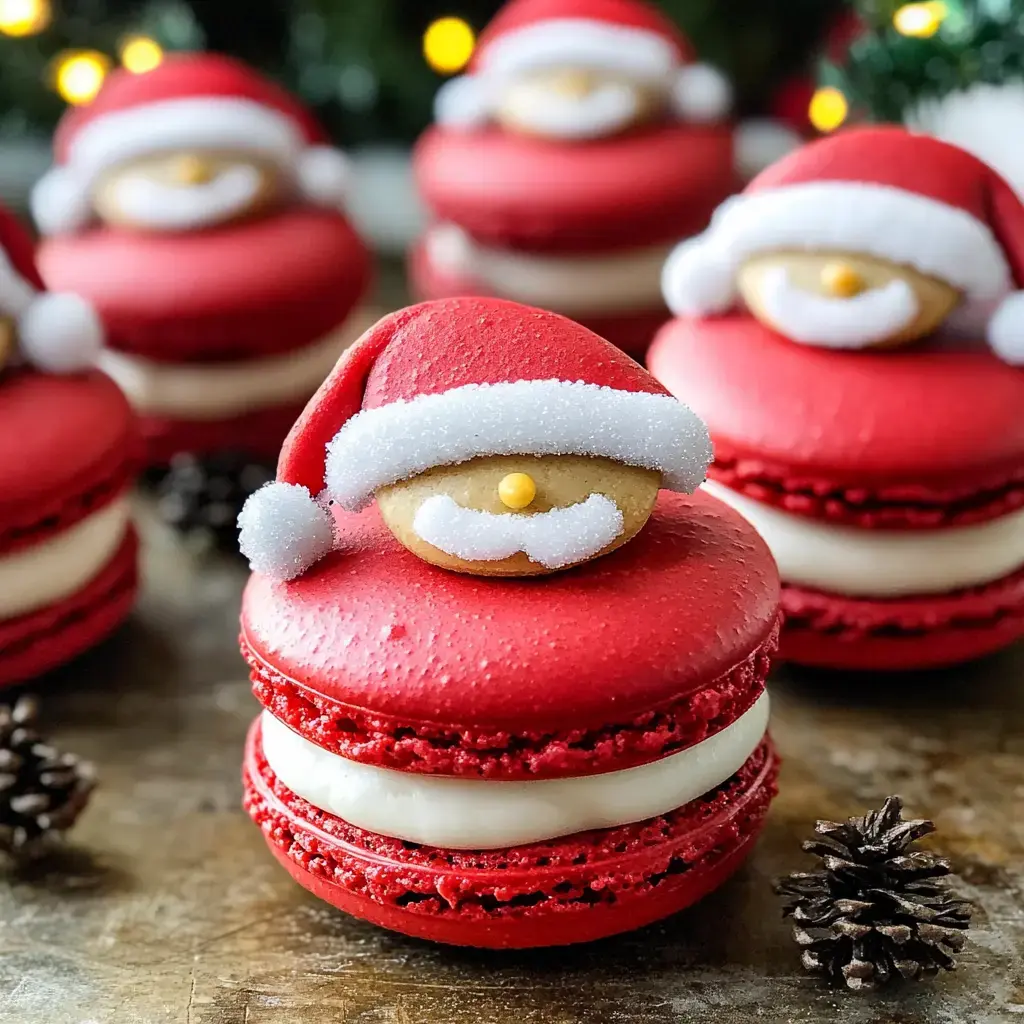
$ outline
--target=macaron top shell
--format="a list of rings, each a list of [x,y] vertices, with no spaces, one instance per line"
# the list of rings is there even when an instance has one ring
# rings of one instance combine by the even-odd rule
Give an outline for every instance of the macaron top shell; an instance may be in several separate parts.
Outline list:
[[[983,343],[936,341],[891,351],[836,352],[792,343],[745,314],[705,320],[676,319],[661,330],[647,357],[652,373],[707,422],[716,447],[716,459],[751,463],[751,473],[785,473],[810,485],[890,490],[908,500],[915,485],[951,502],[990,487],[996,491],[1024,477],[1024,370],[1006,365],[989,352]]]
[[[515,134],[495,128],[470,133],[433,127],[419,140],[414,155],[414,169],[420,191],[436,219],[456,223],[483,244],[537,251],[582,252],[646,246],[677,240],[703,230],[716,206],[734,190],[732,128],[663,125],[612,138],[581,143],[565,143]]]
[[[576,569],[543,579],[501,580],[457,574],[427,564],[403,548],[383,525],[375,505],[355,517],[339,512],[340,549],[294,582],[282,583],[257,575],[250,580],[242,606],[243,641],[256,656],[302,687],[348,705],[409,721],[535,732],[620,722],[686,694],[728,672],[767,640],[776,622],[779,584],[774,563],[762,541],[738,515],[705,494],[690,498],[662,491],[650,521],[637,538],[615,552]]]
[[[127,483],[135,457],[133,416],[126,400],[111,379],[97,372],[79,376],[56,376],[18,370],[0,377],[0,554],[41,539],[45,535],[70,526],[114,498]]]
[[[81,293],[94,304],[104,321],[110,346],[158,361],[228,361],[284,352],[312,343],[340,325],[370,284],[370,255],[346,219],[337,213],[309,207],[297,207],[257,219],[197,231],[174,233],[142,233],[100,226],[82,234],[53,237],[42,242],[38,255],[39,268],[50,288]]]

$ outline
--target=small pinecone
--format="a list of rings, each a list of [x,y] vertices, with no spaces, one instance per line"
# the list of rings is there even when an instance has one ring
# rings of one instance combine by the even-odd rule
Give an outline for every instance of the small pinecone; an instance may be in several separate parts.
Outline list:
[[[251,493],[274,478],[274,467],[237,452],[226,452],[203,458],[184,453],[175,456],[168,471],[158,483],[158,497],[160,516],[170,525],[185,535],[194,536],[221,550],[237,551],[237,518],[245,501]]]
[[[803,949],[802,962],[807,971],[823,974],[855,990],[874,989],[896,978],[919,979],[956,967],[953,954],[963,949],[973,907],[936,879],[951,874],[950,863],[924,850],[910,850],[912,842],[936,830],[931,820],[902,820],[902,800],[892,795],[879,810],[843,823],[819,820],[814,830],[820,838],[805,841],[801,848],[821,858],[825,870],[792,874],[775,882],[775,892],[786,900],[783,916],[792,916],[794,940]]]
[[[45,742],[34,729],[37,707],[33,698],[22,697],[12,706],[0,705],[0,850],[17,858],[27,857],[40,850],[48,839],[56,837],[71,827],[85,806],[95,784],[92,766],[69,753],[61,753]]]

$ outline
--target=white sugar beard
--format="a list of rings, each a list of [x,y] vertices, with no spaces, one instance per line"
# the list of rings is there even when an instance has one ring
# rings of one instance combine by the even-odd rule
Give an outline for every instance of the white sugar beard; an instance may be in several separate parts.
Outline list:
[[[162,183],[140,174],[126,174],[115,185],[116,200],[123,214],[142,226],[160,230],[185,230],[219,223],[245,211],[259,193],[262,181],[260,171],[249,165],[240,165],[226,170],[209,182],[201,185],[177,186]]]
[[[550,569],[556,569],[584,561],[596,555],[621,535],[624,523],[622,512],[609,497],[594,493],[583,502],[564,508],[555,508],[543,513],[521,514],[495,514],[459,506],[449,495],[437,495],[426,500],[415,513],[413,528],[420,538],[447,554],[469,561],[499,561],[522,551],[533,561]]]
[[[613,134],[629,126],[638,115],[641,105],[638,91],[627,84],[612,82],[601,85],[581,98],[570,98],[540,83],[519,82],[498,102],[516,123],[537,134],[553,138],[574,139],[591,139]]]
[[[882,288],[869,290],[849,299],[832,299],[813,294],[795,286],[784,268],[775,268],[764,275],[762,302],[776,329],[793,341],[835,349],[857,349],[881,342],[898,333],[914,320],[920,310],[915,294],[906,282],[898,279]]]

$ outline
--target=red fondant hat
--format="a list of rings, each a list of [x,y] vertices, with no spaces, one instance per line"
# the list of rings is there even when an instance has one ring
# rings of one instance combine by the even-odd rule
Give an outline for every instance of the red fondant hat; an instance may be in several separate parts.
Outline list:
[[[0,315],[15,320],[20,351],[29,362],[41,369],[53,372],[75,372],[91,366],[98,354],[103,338],[102,328],[93,308],[77,295],[46,292],[34,261],[34,246],[31,238],[14,216],[0,207]]]
[[[481,35],[468,74],[447,84],[439,94],[435,112],[440,123],[465,127],[481,123],[489,117],[490,96],[494,82],[523,72],[550,67],[577,66],[620,73],[670,90],[679,115],[697,121],[716,121],[727,113],[731,99],[729,87],[717,70],[696,63],[692,46],[680,30],[658,9],[640,0],[510,0]]]
[[[561,316],[496,299],[455,299],[421,304],[385,317],[344,356],[294,426],[282,450],[276,481],[252,498],[242,519],[245,550],[255,562],[264,538],[280,532],[275,503],[284,494],[290,521],[301,519],[294,492],[302,488],[312,526],[323,516],[312,499],[330,500],[353,512],[367,505],[377,489],[441,465],[454,465],[482,455],[593,455],[662,472],[665,488],[690,492],[702,483],[712,454],[705,424],[629,357],[587,329]]]
[[[915,135],[897,126],[846,131],[803,147],[762,172],[741,195],[725,202],[716,213],[710,228],[698,239],[683,243],[667,261],[663,279],[666,300],[676,314],[701,316],[724,311],[736,304],[736,270],[745,259],[760,252],[795,250],[844,251],[874,255],[942,279],[962,292],[966,302],[988,314],[998,307],[989,325],[990,340],[1006,359],[1024,362],[1024,311],[1018,291],[1024,283],[1024,206],[997,173],[968,152],[930,137]]]
[[[348,172],[342,155],[326,145],[326,135],[309,112],[294,97],[241,63],[218,54],[182,54],[168,56],[156,69],[137,75],[121,68],[110,75],[93,103],[70,109],[60,122],[54,141],[55,167],[39,184],[33,197],[33,212],[42,231],[51,234],[80,227],[90,216],[88,196],[91,184],[101,172],[124,161],[147,154],[184,149],[225,149],[257,154],[271,160],[291,175],[307,198],[328,205],[338,204]]]

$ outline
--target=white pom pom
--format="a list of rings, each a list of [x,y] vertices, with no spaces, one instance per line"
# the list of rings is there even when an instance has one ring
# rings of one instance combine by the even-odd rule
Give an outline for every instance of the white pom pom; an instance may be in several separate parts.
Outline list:
[[[1002,360],[1013,365],[1024,365],[1024,292],[1014,292],[997,309],[988,326],[988,341],[991,348]]]
[[[88,368],[94,365],[102,347],[104,339],[103,327],[93,307],[81,297],[70,293],[40,293],[22,314],[18,321],[18,334],[21,350],[28,361],[40,369],[54,373],[74,373]]]
[[[706,236],[699,236],[678,245],[670,255],[662,271],[662,290],[667,306],[676,316],[706,316],[727,311],[735,303],[734,270],[709,243]]]
[[[803,141],[796,131],[780,122],[769,119],[750,119],[739,124],[734,131],[734,166],[742,180],[748,180],[790,152],[800,147]]]
[[[679,72],[672,88],[672,106],[676,113],[685,120],[697,123],[710,123],[723,120],[729,113],[732,102],[732,87],[720,71],[707,64],[691,64],[683,67]]]
[[[341,151],[329,146],[311,146],[300,155],[296,169],[297,178],[300,191],[304,198],[317,205],[329,208],[339,209],[343,207],[351,181],[351,169],[348,159]]]
[[[449,80],[442,85],[435,96],[434,113],[436,122],[445,127],[467,130],[481,127],[489,121],[491,113],[491,88],[480,76],[464,75]]]
[[[333,519],[329,511],[314,500],[306,487],[272,481],[248,498],[238,518],[240,551],[248,558],[253,571],[282,580],[290,580],[300,575],[330,552],[334,545]]]
[[[93,217],[88,185],[80,180],[68,168],[54,167],[43,176],[32,189],[30,200],[31,213],[38,229],[44,235],[71,233],[85,226]]]

